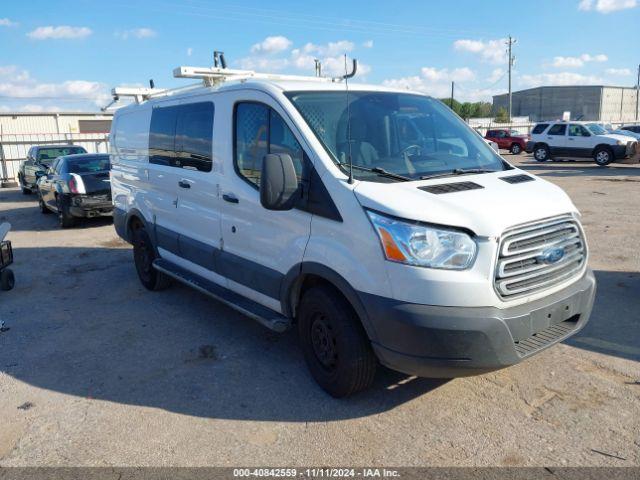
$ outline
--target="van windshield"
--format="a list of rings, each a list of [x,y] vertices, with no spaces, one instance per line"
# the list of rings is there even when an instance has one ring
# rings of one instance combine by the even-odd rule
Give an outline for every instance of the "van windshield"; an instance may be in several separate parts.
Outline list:
[[[500,171],[509,168],[488,144],[475,132],[440,101],[422,95],[387,92],[366,92],[350,91],[348,95],[349,102],[350,130],[347,119],[347,95],[343,92],[291,92],[287,95],[334,161],[346,170],[350,152],[354,167],[354,178],[370,181],[390,181],[368,169],[380,169],[414,180],[433,175],[445,175],[468,170],[481,171]]]

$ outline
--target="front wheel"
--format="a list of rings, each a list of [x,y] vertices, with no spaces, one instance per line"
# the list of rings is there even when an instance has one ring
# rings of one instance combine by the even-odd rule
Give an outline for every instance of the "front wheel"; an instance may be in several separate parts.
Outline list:
[[[598,147],[594,153],[594,159],[596,163],[600,166],[606,166],[610,164],[613,160],[613,154],[611,150],[607,147]]]
[[[0,272],[0,289],[6,291],[13,289],[15,284],[15,278],[12,269],[5,269]]]
[[[140,281],[147,290],[158,291],[167,288],[171,282],[171,278],[163,273],[158,271],[153,267],[153,263],[157,256],[149,236],[144,227],[140,226],[133,231],[133,250],[134,262]]]
[[[340,293],[328,286],[317,286],[309,289],[304,295],[300,303],[297,319],[301,345],[306,362],[316,382],[333,397],[339,398],[347,396],[368,388],[373,382],[377,365],[377,361],[368,338],[355,312]]]
[[[545,145],[537,145],[534,149],[534,153],[533,155],[535,159],[536,160],[540,162],[544,162],[548,160],[550,157],[550,153],[549,148]]]
[[[514,143],[513,145],[512,143],[510,150],[511,154],[515,155],[519,155],[522,151],[522,149],[520,145],[516,143]]]
[[[46,214],[52,213],[51,212],[47,207],[42,196],[41,192],[38,192],[38,200],[39,206],[41,213]]]

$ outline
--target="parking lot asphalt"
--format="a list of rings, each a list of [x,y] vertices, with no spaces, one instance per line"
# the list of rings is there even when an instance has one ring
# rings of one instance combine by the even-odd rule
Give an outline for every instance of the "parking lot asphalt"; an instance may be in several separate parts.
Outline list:
[[[564,188],[581,211],[590,249],[590,263],[598,279],[598,291],[591,322],[579,335],[514,367],[481,376],[447,381],[412,378],[381,368],[373,389],[345,400],[333,400],[316,385],[305,367],[294,331],[276,335],[220,303],[178,284],[160,293],[146,291],[137,280],[130,247],[118,239],[109,220],[87,220],[75,229],[59,230],[55,216],[40,214],[34,196],[24,196],[16,189],[0,189],[0,221],[12,222],[16,283],[14,291],[0,293],[0,318],[6,325],[0,336],[0,466],[38,465],[147,466],[251,465],[256,466],[394,466],[583,465],[640,466],[640,164],[599,168],[592,162],[535,162],[529,157],[504,155],[507,160]]]

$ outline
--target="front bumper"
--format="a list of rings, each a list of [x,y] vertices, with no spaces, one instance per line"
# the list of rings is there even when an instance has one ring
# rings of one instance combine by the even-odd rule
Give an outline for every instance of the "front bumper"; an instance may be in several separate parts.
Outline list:
[[[613,153],[616,160],[626,158],[635,154],[636,146],[635,148],[636,142],[629,142],[625,145],[618,145],[612,146]]]
[[[535,142],[531,141],[527,141],[525,144],[525,148],[523,149],[527,152],[525,153],[533,153]]]
[[[536,353],[577,333],[589,320],[595,295],[596,283],[592,271],[588,270],[581,279],[568,287],[545,298],[526,304],[504,309],[489,307],[445,307],[406,303],[374,295],[361,293],[363,303],[376,334],[373,348],[381,363],[395,370],[417,376],[440,378],[450,378],[480,374],[513,365]]]

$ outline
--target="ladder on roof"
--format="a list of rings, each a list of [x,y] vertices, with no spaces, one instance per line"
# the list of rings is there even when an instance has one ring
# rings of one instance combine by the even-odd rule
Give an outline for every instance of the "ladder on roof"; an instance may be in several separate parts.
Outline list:
[[[260,80],[282,81],[337,82],[353,77],[357,69],[357,60],[353,59],[353,67],[351,72],[339,77],[326,77],[261,73],[250,70],[231,69],[217,66],[211,67],[201,67],[181,66],[174,69],[173,74],[174,78],[185,78],[200,79],[203,83],[172,89],[140,88],[132,87],[116,87],[111,90],[113,101],[101,109],[104,111],[113,105],[122,97],[132,97],[137,104],[154,97],[167,95],[199,87],[203,85],[209,87],[217,87],[227,81],[245,81],[253,79]]]

